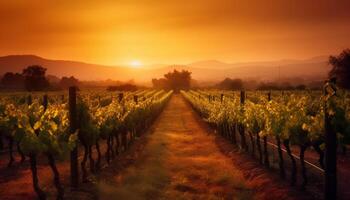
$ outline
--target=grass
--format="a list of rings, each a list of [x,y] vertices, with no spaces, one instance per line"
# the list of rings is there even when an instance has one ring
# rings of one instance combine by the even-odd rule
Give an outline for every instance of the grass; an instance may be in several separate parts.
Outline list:
[[[167,165],[172,175],[172,180],[165,192],[164,199],[172,199],[175,195],[177,199],[252,199],[254,194],[252,190],[245,185],[245,181],[241,173],[233,167],[232,162],[220,153],[214,142],[214,138],[205,134],[197,133],[189,131],[183,131],[169,134],[172,143],[169,143],[169,157],[167,160]]]
[[[109,199],[112,197],[115,199],[126,199],[130,200],[153,199],[158,199],[162,190],[169,182],[169,176],[167,172],[163,166],[164,160],[166,156],[166,143],[164,143],[164,138],[158,137],[151,140],[144,149],[145,155],[142,155],[142,159],[136,161],[135,166],[127,168],[124,172],[120,173],[123,176],[118,176],[114,178],[114,184],[105,183],[103,182],[99,184],[99,189],[100,199]]]
[[[168,109],[164,111],[163,115],[157,123],[153,133],[147,136],[148,140],[144,150],[136,161],[135,165],[131,166],[120,172],[118,176],[114,176],[112,183],[108,182],[100,182],[99,187],[100,195],[100,199],[120,199],[135,200],[148,199],[152,200],[161,199],[211,199],[215,200],[220,199],[252,199],[254,195],[253,191],[247,186],[241,172],[234,167],[231,160],[221,153],[217,147],[213,136],[208,135],[206,131],[200,127],[191,114],[191,110],[176,99]]]

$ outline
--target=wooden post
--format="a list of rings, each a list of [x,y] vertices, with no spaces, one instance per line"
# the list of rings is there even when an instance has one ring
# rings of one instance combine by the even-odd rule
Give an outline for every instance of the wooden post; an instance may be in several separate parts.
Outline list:
[[[263,139],[264,155],[264,165],[268,168],[270,167],[269,156],[267,146],[267,136],[264,136]],[[269,103],[271,100],[271,92],[270,90],[267,94],[267,97]]]
[[[30,94],[27,98],[27,104],[30,105],[32,104],[32,96]]]
[[[48,106],[48,97],[46,93],[43,97],[43,102],[44,110],[46,110]]]
[[[134,95],[134,101],[137,105],[138,103],[138,96],[136,95]]]
[[[119,93],[118,96],[119,103],[123,100],[124,94],[123,93]]]
[[[241,136],[241,141],[242,149],[246,150],[247,152],[248,148],[247,143],[246,144],[245,131],[245,127],[243,123],[239,125],[240,127],[239,132]],[[241,112],[242,116],[244,113],[244,107],[246,95],[245,96],[245,92],[243,89],[240,94],[240,102],[242,107]]]
[[[220,98],[221,102],[222,103],[224,98],[224,94],[221,94],[221,100]]]
[[[329,115],[327,105],[327,99],[324,106],[325,118],[324,116],[325,124],[324,122],[325,128],[325,199],[337,199],[337,170],[336,172],[337,166],[337,154],[336,150],[337,146],[337,142],[336,133],[333,128],[331,122],[333,117]],[[325,97],[329,95],[326,89],[324,91],[324,95]],[[336,98],[334,97],[329,97],[332,98]]]
[[[242,105],[245,103],[245,92],[243,89],[240,94],[241,96],[240,97],[240,101]]]
[[[70,133],[73,134],[76,132],[77,126],[77,122],[76,103],[76,87],[70,87],[69,90],[69,111],[70,129]],[[79,180],[78,161],[78,143],[75,148],[71,151],[70,160],[71,158],[70,174],[71,172],[71,187],[76,188],[78,187]]]

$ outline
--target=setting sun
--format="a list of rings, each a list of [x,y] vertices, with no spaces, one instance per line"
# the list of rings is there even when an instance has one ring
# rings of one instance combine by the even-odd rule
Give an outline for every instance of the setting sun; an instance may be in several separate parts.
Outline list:
[[[141,62],[137,60],[134,60],[130,62],[130,66],[134,68],[139,68],[143,65],[142,64]]]

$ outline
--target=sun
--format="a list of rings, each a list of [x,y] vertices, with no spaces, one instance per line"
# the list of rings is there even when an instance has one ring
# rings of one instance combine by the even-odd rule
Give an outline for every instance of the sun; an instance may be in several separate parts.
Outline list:
[[[137,60],[134,60],[130,62],[130,66],[134,68],[139,68],[143,65],[142,64],[141,62]]]

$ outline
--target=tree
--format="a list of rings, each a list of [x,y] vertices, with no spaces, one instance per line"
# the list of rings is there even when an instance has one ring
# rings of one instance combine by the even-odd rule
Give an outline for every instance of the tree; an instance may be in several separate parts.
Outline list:
[[[117,86],[111,86],[107,87],[107,91],[136,91],[138,88],[139,87],[133,84],[127,83],[126,84],[122,84]]]
[[[169,85],[171,89],[172,89],[176,92],[177,92],[182,89],[184,89],[186,90],[190,88],[191,80],[191,72],[185,70],[179,71],[176,70],[176,69],[172,72],[170,72],[164,75],[165,79],[167,79]]]
[[[280,90],[293,90],[294,88],[290,83],[286,81],[286,82],[281,83],[279,87]]]
[[[219,83],[217,84],[217,88],[225,90],[242,90],[243,88],[243,81],[240,79],[233,79],[227,78],[225,79]]]
[[[46,71],[47,69],[42,67],[38,65],[33,65],[24,69],[22,73],[25,79],[25,86],[27,90],[31,91],[35,91],[47,89],[49,87],[49,83],[45,76]]]
[[[175,92],[179,92],[181,90],[187,90],[190,88],[191,84],[191,72],[190,72],[186,70],[178,71],[176,69],[172,72],[168,72],[168,73],[164,75],[164,78],[158,79],[152,79],[153,86],[156,88],[171,89],[175,91]]]
[[[8,72],[2,77],[1,82],[1,83],[5,88],[12,89],[24,89],[24,78],[21,74],[17,73]]]
[[[167,89],[171,88],[169,87],[167,79],[163,78],[159,78],[161,79],[152,79],[152,83],[154,88],[159,89]]]
[[[344,88],[346,89],[350,89],[350,49],[345,49],[344,51],[337,56],[330,56],[329,58],[329,62],[333,67],[329,73],[329,77],[332,78],[336,78],[339,86]]]
[[[305,90],[306,89],[306,85],[302,84],[298,85],[294,88],[297,90]]]
[[[70,87],[75,86],[77,87],[79,84],[79,80],[77,79],[73,76],[69,77],[62,77],[62,78],[59,83],[60,87],[64,89],[66,89]]]
[[[271,82],[265,83],[263,82],[259,84],[257,88],[257,90],[280,90],[280,88],[277,83]]]

